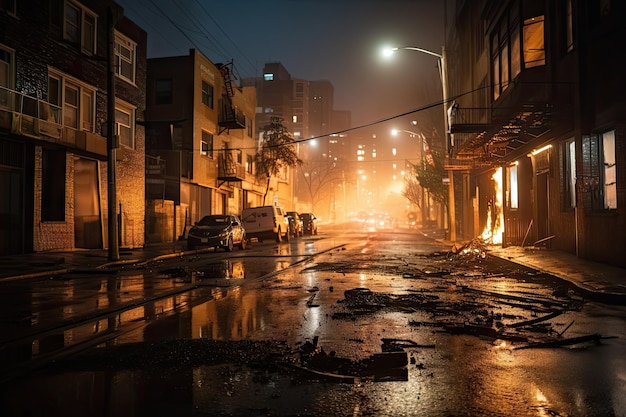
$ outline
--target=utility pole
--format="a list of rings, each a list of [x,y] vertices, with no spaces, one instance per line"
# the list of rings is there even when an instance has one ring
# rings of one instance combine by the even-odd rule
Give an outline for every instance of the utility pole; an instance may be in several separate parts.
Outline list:
[[[446,51],[444,46],[442,48],[442,52],[440,60],[443,95],[444,127],[444,131],[446,154],[445,158],[448,163],[445,165],[450,165],[450,158],[452,154],[452,145],[450,134],[450,128],[448,120],[448,103],[449,99],[448,88],[448,80]],[[455,206],[454,183],[454,171],[448,168],[448,177],[449,185],[448,202],[449,224],[450,233],[449,237],[450,241],[455,242],[456,240],[456,223]]]
[[[107,189],[108,215],[108,257],[109,261],[116,261],[120,259],[119,250],[117,213],[116,178],[116,154],[118,146],[118,137],[116,129],[115,114],[115,24],[112,7],[109,5],[107,15],[108,32],[107,75],[107,179],[108,185]]]

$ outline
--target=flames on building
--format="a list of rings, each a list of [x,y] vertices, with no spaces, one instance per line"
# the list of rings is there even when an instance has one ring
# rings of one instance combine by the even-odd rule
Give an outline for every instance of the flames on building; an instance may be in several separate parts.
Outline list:
[[[498,167],[491,178],[494,182],[495,192],[495,200],[490,201],[488,208],[486,225],[480,237],[487,243],[496,244],[502,244],[504,228],[503,199],[503,171],[501,167]]]

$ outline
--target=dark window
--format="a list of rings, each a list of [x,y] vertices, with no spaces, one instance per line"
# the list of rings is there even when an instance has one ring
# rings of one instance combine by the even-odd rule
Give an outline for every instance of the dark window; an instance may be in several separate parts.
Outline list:
[[[568,211],[572,209],[576,206],[576,198],[575,191],[576,175],[575,152],[575,141],[572,139],[561,144],[560,167],[560,185],[561,207],[561,211]]]
[[[155,83],[155,104],[172,104],[172,79],[158,79]]]
[[[212,109],[214,108],[214,91],[213,86],[203,81],[202,82],[202,102],[207,106]]]
[[[65,221],[65,184],[66,162],[66,156],[64,151],[48,150],[44,148],[42,162],[42,188],[41,211],[42,221]]]
[[[9,13],[15,15],[16,15],[17,7],[17,0],[2,0],[0,3],[0,9],[5,10]]]

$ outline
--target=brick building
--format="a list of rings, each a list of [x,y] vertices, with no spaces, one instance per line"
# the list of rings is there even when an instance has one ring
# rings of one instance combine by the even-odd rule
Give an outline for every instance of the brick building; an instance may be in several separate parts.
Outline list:
[[[254,119],[256,104],[256,91],[254,87],[239,87],[231,76],[232,70],[229,65],[215,64],[195,49],[191,49],[189,55],[148,59],[147,104],[146,116],[148,176],[146,186],[148,203],[146,217],[149,241],[172,241],[184,235],[186,228],[207,214],[240,214],[245,207],[262,205],[265,184],[259,184],[254,175],[253,161],[256,150]]]
[[[3,194],[0,204],[0,254],[81,248],[108,248],[107,116],[109,103],[115,106],[115,136],[120,140],[117,152],[116,186],[119,244],[130,248],[144,245],[144,129],[134,121],[143,116],[145,104],[146,50],[147,35],[143,30],[123,16],[123,9],[111,1],[91,0],[33,0],[2,2],[0,6],[0,184]],[[108,93],[109,33],[114,33],[113,65],[115,85],[115,102],[111,103]]]
[[[450,112],[450,131],[452,135],[452,165],[468,168],[455,172],[457,235],[468,238],[501,229],[502,245],[548,246],[601,262],[625,266],[626,218],[624,211],[626,199],[626,126],[623,115],[626,110],[626,85],[623,81],[622,66],[626,58],[618,49],[626,34],[623,19],[626,14],[625,2],[602,0],[567,0],[551,2],[540,0],[508,0],[499,2],[487,1],[456,1],[449,16],[447,36],[449,95],[454,101],[454,110]]]

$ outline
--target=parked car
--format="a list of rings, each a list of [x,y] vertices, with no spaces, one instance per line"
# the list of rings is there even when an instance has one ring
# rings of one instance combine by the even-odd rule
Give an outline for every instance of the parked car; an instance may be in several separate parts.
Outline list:
[[[303,236],[303,222],[298,212],[292,211],[285,212],[289,223],[289,228],[290,236],[295,237]]]
[[[244,209],[241,217],[248,237],[251,238],[256,238],[261,242],[265,239],[275,239],[276,242],[289,241],[289,224],[285,212],[281,207],[275,206],[262,206]]]
[[[317,235],[318,233],[318,220],[313,213],[301,213],[300,216],[302,220],[303,224],[303,228],[304,234]]]
[[[193,250],[200,246],[219,248],[223,248],[227,251],[232,251],[234,246],[238,246],[242,249],[245,249],[247,245],[247,233],[239,218],[234,215],[207,215],[197,222],[194,225],[189,231],[187,241],[187,246],[189,250]]]

